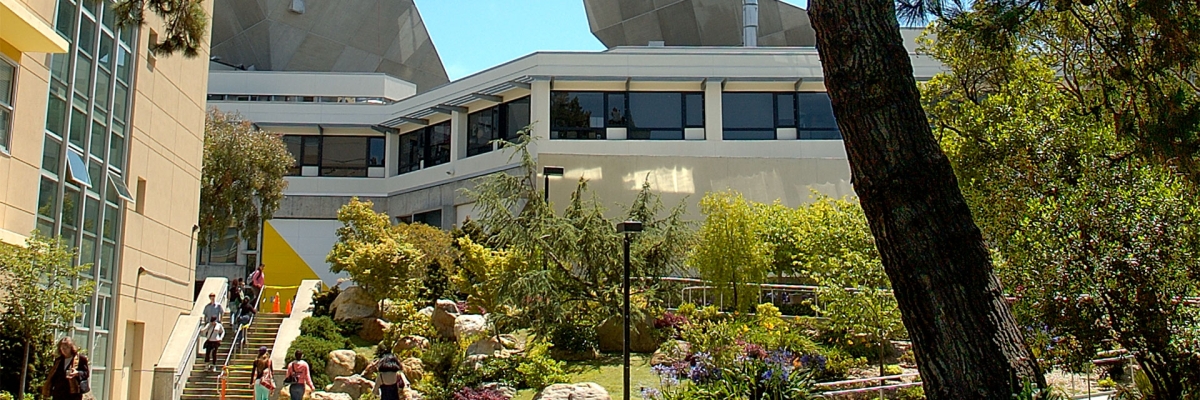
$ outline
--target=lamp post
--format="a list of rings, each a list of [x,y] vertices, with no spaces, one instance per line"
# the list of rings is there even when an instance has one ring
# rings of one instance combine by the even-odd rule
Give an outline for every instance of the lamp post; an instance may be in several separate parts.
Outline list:
[[[549,184],[551,176],[559,177],[563,177],[565,171],[564,167],[558,166],[544,166],[543,168],[544,184],[543,188],[544,194],[544,200],[548,205],[549,201]]]
[[[644,229],[641,221],[625,221],[617,224],[616,227],[618,233],[622,233],[624,237],[624,258],[623,291],[624,302],[623,309],[623,338],[623,389],[624,399],[630,399],[630,286],[630,273],[631,269],[630,254],[631,233],[640,232]]]

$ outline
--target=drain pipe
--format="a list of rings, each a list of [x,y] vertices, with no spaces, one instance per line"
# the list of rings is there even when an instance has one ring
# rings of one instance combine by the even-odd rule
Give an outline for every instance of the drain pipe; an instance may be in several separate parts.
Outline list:
[[[758,0],[743,0],[743,18],[744,22],[743,37],[743,47],[757,47],[758,26],[759,26]]]

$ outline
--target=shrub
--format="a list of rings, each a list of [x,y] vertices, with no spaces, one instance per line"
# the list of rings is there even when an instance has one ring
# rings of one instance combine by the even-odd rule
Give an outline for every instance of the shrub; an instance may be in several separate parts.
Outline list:
[[[453,398],[455,400],[508,400],[509,397],[495,388],[477,388],[465,387],[454,393]]]
[[[898,375],[903,374],[903,369],[898,365],[887,365],[884,370],[884,372],[888,375]]]
[[[331,378],[325,374],[325,370],[328,359],[328,354],[333,351],[343,348],[344,342],[335,342],[328,340],[311,336],[301,335],[292,344],[288,351],[287,362],[293,361],[295,352],[300,351],[304,354],[304,358],[310,366],[312,378],[315,386],[319,387],[323,387],[331,382]]]
[[[313,317],[331,316],[330,307],[341,292],[340,286],[334,286],[328,290],[317,293],[313,297]]]
[[[654,327],[668,337],[677,337],[680,331],[688,322],[688,317],[668,311],[654,321]]]
[[[570,323],[563,323],[554,327],[550,336],[550,340],[556,350],[574,354],[591,354],[597,351],[599,347],[597,333],[594,326],[586,325],[578,325]]]
[[[777,307],[770,303],[764,303],[756,306],[756,317],[761,320],[776,318],[782,317],[781,311]]]
[[[922,386],[910,386],[912,387],[907,387],[897,390],[895,399],[899,400],[922,400],[926,399],[926,397]]]
[[[683,303],[677,308],[676,313],[685,317],[690,318],[697,310],[697,306],[692,303]]]
[[[523,355],[518,358],[516,370],[520,375],[523,381],[522,386],[540,390],[552,384],[566,382],[567,378],[564,368],[566,364],[550,357],[548,344],[542,341],[538,341],[530,346]]]
[[[347,343],[346,337],[342,335],[340,327],[330,317],[309,317],[302,320],[300,331],[302,336],[307,336],[332,342],[336,344],[339,348]]]
[[[839,349],[834,348],[829,350],[824,354],[827,360],[824,370],[817,376],[818,380],[833,380],[845,378],[852,368],[862,368],[868,365],[866,358],[860,357],[855,357]]]
[[[362,328],[363,322],[359,320],[347,320],[343,321],[333,321],[337,327],[338,331],[343,337],[348,338],[357,334]]]

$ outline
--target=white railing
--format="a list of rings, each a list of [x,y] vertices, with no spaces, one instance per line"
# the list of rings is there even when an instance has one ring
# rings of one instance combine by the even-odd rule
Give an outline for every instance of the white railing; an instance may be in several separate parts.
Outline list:
[[[196,358],[200,329],[203,323],[203,311],[208,302],[207,293],[217,293],[219,303],[224,305],[228,297],[228,280],[224,278],[207,278],[202,286],[201,294],[189,312],[178,317],[160,357],[154,368],[153,382],[151,396],[152,400],[173,400],[181,398]]]

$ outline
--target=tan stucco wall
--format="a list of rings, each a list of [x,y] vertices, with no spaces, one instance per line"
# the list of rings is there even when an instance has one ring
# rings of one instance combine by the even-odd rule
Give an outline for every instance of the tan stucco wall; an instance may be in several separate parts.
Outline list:
[[[161,31],[162,21],[153,15],[140,32],[132,116],[127,184],[136,197],[139,179],[146,180],[144,205],[126,207],[116,312],[113,323],[113,347],[111,399],[150,399],[153,366],[160,356],[176,318],[191,307],[194,288],[193,246],[192,229],[197,221],[208,65],[208,40],[196,58],[186,58],[181,55],[157,58],[151,68],[146,45],[151,30]],[[135,338],[127,337],[130,323],[145,323],[144,336],[140,353],[131,348],[137,346]],[[205,9],[211,14],[212,1],[204,1]],[[139,268],[144,268],[151,273],[139,274]]]

